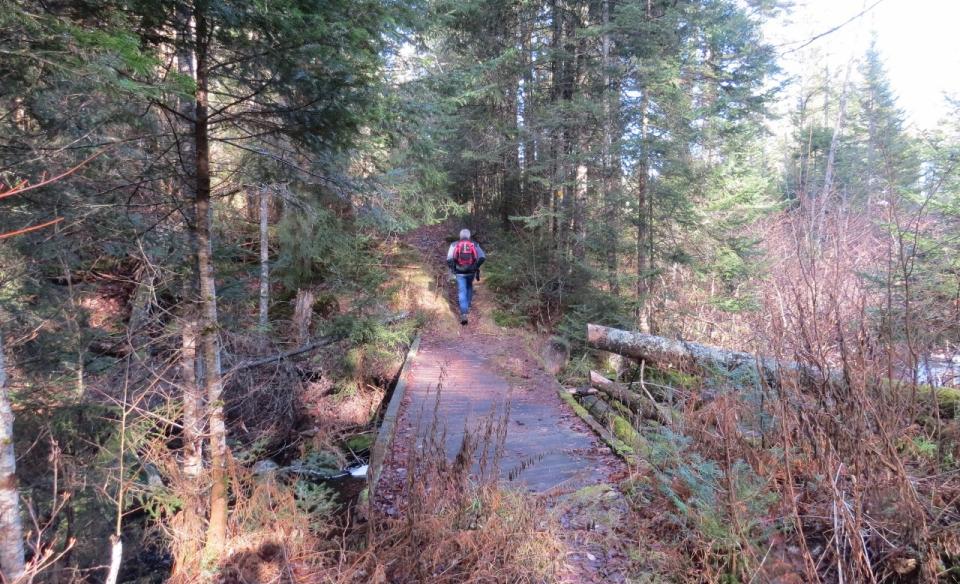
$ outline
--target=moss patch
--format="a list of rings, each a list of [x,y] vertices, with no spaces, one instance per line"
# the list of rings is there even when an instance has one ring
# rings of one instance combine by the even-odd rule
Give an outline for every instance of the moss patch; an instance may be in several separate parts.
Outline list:
[[[652,367],[648,367],[647,372],[649,376],[648,379],[654,382],[669,386],[690,390],[696,389],[701,386],[701,381],[699,377],[671,369],[663,369]]]
[[[630,443],[635,443],[641,441],[642,439],[639,434],[627,420],[619,416],[614,416],[612,420],[614,435],[625,442]]]
[[[345,441],[345,446],[351,451],[355,453],[369,450],[372,446],[377,435],[373,433],[366,433],[349,437]]]

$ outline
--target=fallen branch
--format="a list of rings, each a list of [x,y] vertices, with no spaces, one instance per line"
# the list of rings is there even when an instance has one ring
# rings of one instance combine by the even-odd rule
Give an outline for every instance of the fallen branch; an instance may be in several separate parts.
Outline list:
[[[227,371],[224,375],[230,375],[243,370],[261,366],[277,362],[322,348],[330,345],[346,338],[346,334],[341,333],[321,338],[294,350],[272,356],[259,359],[240,362]],[[406,312],[394,315],[382,321],[381,324],[391,324],[400,320],[406,319],[409,314]]]
[[[62,221],[64,217],[59,217],[52,220],[42,223],[7,232],[0,234],[0,240],[6,239],[42,229],[58,223]]]
[[[277,362],[315,350],[332,344],[343,339],[347,335],[339,334],[325,337],[294,350],[268,357],[239,363],[227,371],[224,375],[230,375],[246,369],[257,367]]]

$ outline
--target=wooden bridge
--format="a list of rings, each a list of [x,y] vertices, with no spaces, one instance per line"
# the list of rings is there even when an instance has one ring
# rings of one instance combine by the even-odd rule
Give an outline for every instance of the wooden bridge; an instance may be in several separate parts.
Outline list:
[[[452,458],[460,447],[466,430],[475,430],[490,415],[500,415],[506,431],[499,464],[501,483],[537,493],[561,492],[610,481],[611,474],[623,469],[623,464],[560,397],[562,389],[553,377],[542,370],[534,356],[529,355],[518,339],[480,333],[469,329],[459,333],[435,334],[418,341],[412,349],[386,413],[371,463],[371,485],[374,493],[397,488],[405,475],[409,449],[421,447],[434,417],[442,422],[445,451]]]

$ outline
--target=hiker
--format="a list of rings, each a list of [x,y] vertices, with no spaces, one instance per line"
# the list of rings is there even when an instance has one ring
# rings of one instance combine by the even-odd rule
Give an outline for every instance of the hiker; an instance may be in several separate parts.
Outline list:
[[[461,325],[466,325],[468,321],[467,316],[472,300],[474,279],[479,280],[479,269],[486,259],[485,254],[479,245],[471,240],[471,232],[467,229],[461,229],[460,234],[460,239],[450,245],[447,255],[446,261],[452,273],[456,278],[458,289],[458,297]]]

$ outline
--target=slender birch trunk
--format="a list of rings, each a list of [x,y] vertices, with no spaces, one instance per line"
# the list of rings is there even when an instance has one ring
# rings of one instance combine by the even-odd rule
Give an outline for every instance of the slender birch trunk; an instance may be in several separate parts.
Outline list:
[[[848,63],[841,92],[839,107],[827,159],[823,187],[821,193],[821,209],[825,206],[823,201],[829,194],[832,188],[832,183],[836,153],[839,145],[839,142],[845,122],[847,95],[847,91],[852,65],[852,61]]]
[[[259,329],[265,333],[268,327],[269,291],[269,191],[265,186],[260,189],[259,201],[260,207],[259,215],[260,225],[260,284],[259,307]]]
[[[648,124],[647,113],[648,102],[645,87],[644,94],[641,98],[640,113],[642,121],[641,130],[641,150],[636,170],[637,186],[637,242],[636,246],[637,266],[637,275],[636,292],[639,303],[637,318],[639,330],[646,332],[650,330],[650,313],[649,298],[651,289],[650,282],[650,274],[652,259],[648,253],[648,244],[652,221],[652,216],[648,190],[649,178],[649,169],[646,157],[646,144]]]
[[[5,357],[2,334],[0,334],[0,573],[5,581],[12,582],[25,572],[23,534],[16,477],[16,461],[13,438],[14,417],[7,389],[7,381]]]
[[[203,429],[202,398],[196,374],[197,360],[196,342],[198,325],[195,311],[192,306],[186,312],[182,326],[180,364],[183,392],[183,472],[189,478],[195,481],[200,479],[203,467],[202,460],[203,455],[202,440]]]
[[[601,158],[601,166],[605,222],[605,258],[609,291],[615,295],[619,295],[618,262],[618,245],[619,236],[616,188],[613,179],[614,172],[612,157],[613,131],[613,113],[612,100],[618,97],[612,92],[610,72],[610,56],[611,42],[609,30],[610,18],[610,0],[603,0],[601,17],[603,29],[601,41],[602,63],[602,76],[603,132]]]

